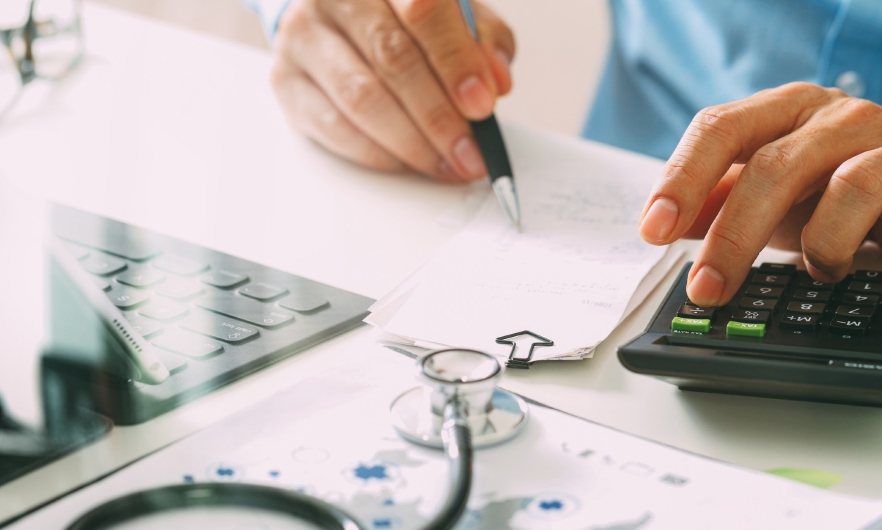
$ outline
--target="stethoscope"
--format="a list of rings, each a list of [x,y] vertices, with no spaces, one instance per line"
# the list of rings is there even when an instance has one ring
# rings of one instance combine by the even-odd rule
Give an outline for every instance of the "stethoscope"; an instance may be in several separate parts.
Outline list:
[[[524,400],[512,393],[496,387],[503,370],[495,357],[474,350],[449,349],[432,352],[417,361],[417,378],[423,384],[405,392],[392,401],[390,409],[393,426],[400,436],[413,443],[444,450],[449,466],[449,485],[447,497],[440,510],[423,529],[430,530],[452,529],[466,510],[472,482],[473,449],[499,444],[515,436],[528,421],[528,408]],[[353,516],[326,502],[305,494],[273,487],[239,483],[190,483],[156,488],[125,495],[94,508],[71,524],[67,530],[188,528],[204,514],[239,509],[271,518],[275,528],[366,530]]]

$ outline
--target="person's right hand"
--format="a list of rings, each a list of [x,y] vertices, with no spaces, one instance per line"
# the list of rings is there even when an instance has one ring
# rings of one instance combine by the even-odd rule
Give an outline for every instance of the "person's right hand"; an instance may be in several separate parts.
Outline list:
[[[484,119],[491,114],[497,97],[512,89],[509,65],[515,50],[511,29],[486,7],[473,1],[480,43],[474,41],[455,0],[294,0],[281,18],[274,44],[273,87],[288,120],[298,129],[333,152],[358,163],[381,170],[402,170],[408,167],[444,181],[465,181],[486,176],[484,163],[467,121]]]

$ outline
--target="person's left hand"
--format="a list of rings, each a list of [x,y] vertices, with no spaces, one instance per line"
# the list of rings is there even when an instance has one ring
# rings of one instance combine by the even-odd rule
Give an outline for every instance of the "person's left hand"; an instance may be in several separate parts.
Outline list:
[[[838,89],[829,89],[806,83],[791,83],[735,102],[702,110],[694,119],[667,164],[648,201],[641,220],[640,233],[648,243],[664,245],[683,237],[705,239],[689,274],[688,299],[701,306],[719,306],[729,301],[737,292],[759,252],[767,245],[802,251],[807,270],[814,279],[828,283],[840,281],[848,273],[855,252],[866,238],[882,241],[882,107],[867,100],[850,97]]]

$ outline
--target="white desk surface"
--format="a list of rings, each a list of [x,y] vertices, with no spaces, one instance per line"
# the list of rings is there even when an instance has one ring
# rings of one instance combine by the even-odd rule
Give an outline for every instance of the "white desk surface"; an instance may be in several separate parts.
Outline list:
[[[287,130],[268,86],[269,56],[260,52],[87,5],[84,11],[89,58],[75,75],[50,91],[34,86],[10,120],[0,126],[0,171],[21,186],[44,197],[129,222],[376,298],[382,296],[427,260],[456,230],[436,222],[440,214],[463,199],[464,188],[441,185],[416,176],[376,174],[342,162]],[[673,386],[625,371],[615,357],[615,347],[642,331],[674,277],[673,271],[660,289],[599,348],[593,360],[538,364],[529,371],[507,371],[503,386],[559,409],[618,429],[718,459],[761,470],[778,467],[819,469],[844,475],[837,491],[882,498],[882,409],[681,392]],[[0,521],[32,508],[198,430],[334,364],[344,364],[350,356],[369,354],[368,327],[363,327],[279,363],[142,425],[114,429],[108,437],[0,488]],[[20,521],[15,527],[45,528],[39,512]],[[767,253],[769,259],[782,259],[781,254]]]

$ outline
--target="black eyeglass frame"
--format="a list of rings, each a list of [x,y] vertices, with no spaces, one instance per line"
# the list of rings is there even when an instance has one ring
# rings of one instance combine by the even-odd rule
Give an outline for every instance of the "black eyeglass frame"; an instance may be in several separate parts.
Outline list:
[[[39,78],[54,81],[60,80],[76,68],[82,60],[84,53],[84,47],[81,18],[80,0],[72,0],[74,7],[74,17],[72,23],[60,27],[54,20],[36,21],[34,15],[34,10],[37,0],[31,0],[28,9],[28,16],[24,25],[12,28],[0,29],[0,43],[6,50],[19,74],[20,86],[18,93],[12,98],[6,108],[0,108],[0,120],[15,103],[25,87],[32,81]],[[44,76],[38,75],[33,50],[34,41],[41,38],[49,38],[66,33],[72,33],[77,38],[77,48],[66,67],[56,76]],[[16,54],[14,44],[19,37],[24,44],[23,53]]]

